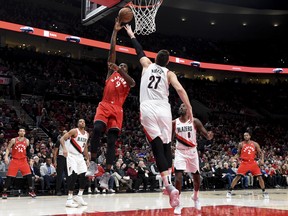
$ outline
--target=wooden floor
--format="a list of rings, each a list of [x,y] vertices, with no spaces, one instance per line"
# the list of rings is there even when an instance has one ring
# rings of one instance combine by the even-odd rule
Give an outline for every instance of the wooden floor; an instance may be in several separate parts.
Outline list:
[[[174,215],[173,210],[169,205],[168,196],[158,193],[131,193],[109,194],[83,195],[83,199],[88,203],[87,207],[72,208],[65,208],[66,196],[39,196],[34,199],[30,197],[10,197],[6,200],[0,200],[0,216],[12,216],[49,215],[103,215],[116,216],[139,215],[143,216],[154,215],[167,216]],[[226,191],[210,191],[200,192],[200,198],[202,206],[202,210],[198,211],[193,207],[194,205],[191,199],[191,191],[181,193],[181,202],[183,207],[182,215],[213,216],[223,215],[244,216],[252,216],[256,215],[267,216],[288,216],[288,189],[273,189],[268,191],[270,196],[270,200],[264,200],[261,195],[261,190],[249,190],[250,194],[246,194],[243,190],[235,190],[231,199],[226,199]]]

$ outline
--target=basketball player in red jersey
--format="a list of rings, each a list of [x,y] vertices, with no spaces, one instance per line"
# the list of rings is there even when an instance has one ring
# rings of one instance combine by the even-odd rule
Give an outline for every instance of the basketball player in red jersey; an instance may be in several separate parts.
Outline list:
[[[128,65],[122,62],[119,66],[115,65],[116,59],[116,53],[115,49],[117,36],[118,31],[122,28],[119,21],[118,16],[115,21],[114,29],[111,38],[111,42],[109,55],[108,60],[108,71],[102,100],[99,104],[96,110],[96,114],[94,118],[94,127],[93,132],[90,143],[91,143],[91,160],[95,161],[97,156],[97,151],[100,146],[100,139],[103,132],[107,131],[107,151],[106,160],[107,164],[106,167],[106,171],[109,172],[114,161],[115,155],[115,143],[117,139],[122,127],[123,115],[123,109],[122,107],[128,94],[129,94],[130,88],[135,86],[135,80],[128,75]],[[107,185],[109,178],[105,178],[105,185]]]
[[[29,141],[28,139],[24,137],[25,133],[25,129],[20,128],[18,132],[18,137],[11,139],[7,147],[5,157],[5,162],[8,166],[9,161],[8,156],[10,152],[11,147],[12,148],[12,152],[11,154],[12,158],[9,165],[7,173],[7,177],[5,183],[5,184],[2,195],[2,199],[7,199],[7,190],[10,186],[11,182],[11,179],[16,177],[18,171],[19,169],[23,177],[27,178],[29,187],[29,195],[33,198],[37,197],[36,196],[33,189],[32,184],[32,177],[30,167],[27,160],[26,148],[29,146]]]
[[[181,193],[182,185],[182,177],[184,171],[192,173],[193,177],[193,182],[194,188],[192,197],[196,209],[201,211],[201,207],[198,196],[200,187],[200,175],[199,160],[197,148],[197,143],[196,134],[197,132],[204,136],[207,140],[211,140],[213,137],[213,132],[206,130],[200,120],[196,118],[193,118],[193,122],[189,122],[187,112],[186,106],[183,102],[179,108],[178,113],[180,117],[172,121],[173,130],[173,134],[176,138],[176,145],[174,165],[175,171],[175,183],[176,187],[179,191],[179,195]],[[180,203],[174,210],[174,214],[180,215],[182,207]]]
[[[259,158],[261,158],[260,163],[260,164],[264,165],[264,153],[262,152],[260,147],[258,143],[251,140],[250,141],[251,136],[249,132],[245,132],[244,135],[244,141],[240,142],[238,147],[238,151],[236,155],[234,156],[235,160],[236,158],[240,157],[241,161],[241,163],[239,167],[237,172],[237,176],[233,179],[231,186],[231,187],[227,193],[227,198],[231,198],[232,194],[232,191],[240,178],[243,176],[245,176],[248,171],[250,171],[252,175],[257,177],[259,181],[260,186],[262,190],[263,194],[262,194],[264,199],[269,199],[269,196],[267,192],[265,192],[265,185],[260,168],[259,167],[256,160],[255,159],[257,153]]]

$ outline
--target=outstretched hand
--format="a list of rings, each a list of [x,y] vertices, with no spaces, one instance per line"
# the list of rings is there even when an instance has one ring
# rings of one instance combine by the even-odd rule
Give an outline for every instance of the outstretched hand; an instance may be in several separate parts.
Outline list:
[[[132,38],[135,37],[134,33],[131,27],[132,26],[128,24],[127,23],[124,27],[127,32],[127,33],[131,39]]]
[[[121,24],[119,20],[119,16],[118,15],[115,19],[115,21],[114,30],[117,31],[121,30],[123,27],[122,25],[121,27]]]

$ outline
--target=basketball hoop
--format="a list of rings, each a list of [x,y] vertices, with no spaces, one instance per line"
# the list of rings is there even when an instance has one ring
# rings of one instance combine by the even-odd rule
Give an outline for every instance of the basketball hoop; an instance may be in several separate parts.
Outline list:
[[[163,1],[164,0],[133,0],[132,2],[128,4],[132,11],[135,19],[135,28],[134,33],[137,34],[148,35],[156,31],[156,29],[155,18],[158,10]]]

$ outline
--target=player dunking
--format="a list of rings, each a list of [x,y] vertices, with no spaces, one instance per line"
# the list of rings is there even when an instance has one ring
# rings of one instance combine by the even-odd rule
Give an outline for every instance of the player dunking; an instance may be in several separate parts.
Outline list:
[[[114,161],[115,155],[115,143],[117,139],[122,127],[123,115],[123,109],[122,107],[128,94],[129,94],[130,88],[135,86],[135,80],[128,75],[128,65],[122,62],[119,66],[115,65],[116,59],[116,50],[115,52],[116,40],[118,31],[122,28],[119,22],[118,16],[115,21],[114,29],[111,38],[111,42],[110,51],[108,59],[108,71],[102,100],[99,104],[96,110],[96,114],[94,118],[94,127],[92,137],[90,142],[91,144],[91,160],[95,161],[97,156],[97,151],[100,146],[100,139],[103,131],[107,130],[107,144],[106,167],[106,171],[109,172]],[[108,186],[108,177],[103,180],[105,180],[104,184]]]
[[[60,139],[60,143],[63,149],[63,154],[66,158],[68,178],[67,182],[68,188],[68,197],[66,203],[66,207],[76,208],[80,205],[87,206],[87,203],[83,200],[82,196],[86,185],[86,179],[85,174],[87,171],[87,166],[89,166],[88,146],[87,142],[89,138],[89,135],[85,129],[86,124],[84,119],[79,119],[77,127],[64,134]],[[77,196],[73,198],[73,193],[77,179],[79,179],[79,191]],[[70,137],[70,142],[66,142]],[[85,157],[83,157],[83,152]]]
[[[211,131],[207,132],[200,120],[196,118],[193,118],[193,122],[189,121],[186,107],[184,103],[182,103],[179,109],[178,114],[181,116],[173,121],[173,134],[176,138],[176,145],[174,165],[175,169],[176,187],[179,191],[180,194],[182,186],[182,176],[184,171],[192,173],[193,177],[193,181],[194,189],[192,197],[194,202],[196,210],[201,210],[201,206],[198,198],[200,186],[200,176],[199,159],[197,149],[196,131],[202,135],[209,140],[213,139],[213,134]],[[181,214],[181,205],[179,204],[174,210],[174,214]]]
[[[141,46],[135,37],[130,25],[126,25],[125,28],[132,41],[133,46],[136,50],[139,60],[143,68],[142,73],[140,91],[140,119],[147,137],[151,145],[153,153],[165,187],[170,197],[170,206],[175,207],[179,205],[179,191],[172,185],[171,176],[169,178],[169,171],[172,167],[171,139],[172,133],[172,119],[171,108],[168,100],[169,92],[169,84],[171,83],[186,106],[188,118],[191,122],[193,117],[192,112],[192,108],[186,92],[178,80],[176,75],[165,67],[169,62],[169,52],[166,50],[160,50],[157,55],[155,63],[152,63],[149,58],[146,57]]]
[[[265,185],[264,180],[263,180],[261,171],[255,159],[256,155],[261,158],[260,160],[260,164],[264,164],[264,153],[262,152],[260,147],[258,143],[251,140],[250,141],[251,135],[249,132],[245,132],[244,135],[244,141],[240,142],[238,147],[238,151],[236,155],[234,157],[235,159],[239,157],[240,157],[241,161],[241,163],[239,167],[237,172],[237,176],[233,179],[231,186],[231,187],[227,193],[227,198],[231,198],[232,194],[232,191],[240,178],[245,175],[249,170],[253,176],[257,176],[260,186],[262,190],[262,194],[264,199],[269,199],[269,196],[267,192],[265,192]]]
[[[29,140],[23,136],[25,136],[25,129],[20,128],[18,132],[18,137],[11,139],[7,147],[5,157],[5,163],[7,164],[9,163],[8,156],[10,152],[11,147],[12,149],[12,159],[8,168],[6,182],[5,180],[5,184],[2,195],[2,199],[7,199],[7,190],[10,186],[12,178],[16,178],[17,173],[19,169],[23,177],[27,178],[29,187],[29,194],[32,198],[36,197],[36,195],[32,186],[32,176],[29,164],[28,163],[27,158],[26,149],[29,145]]]

